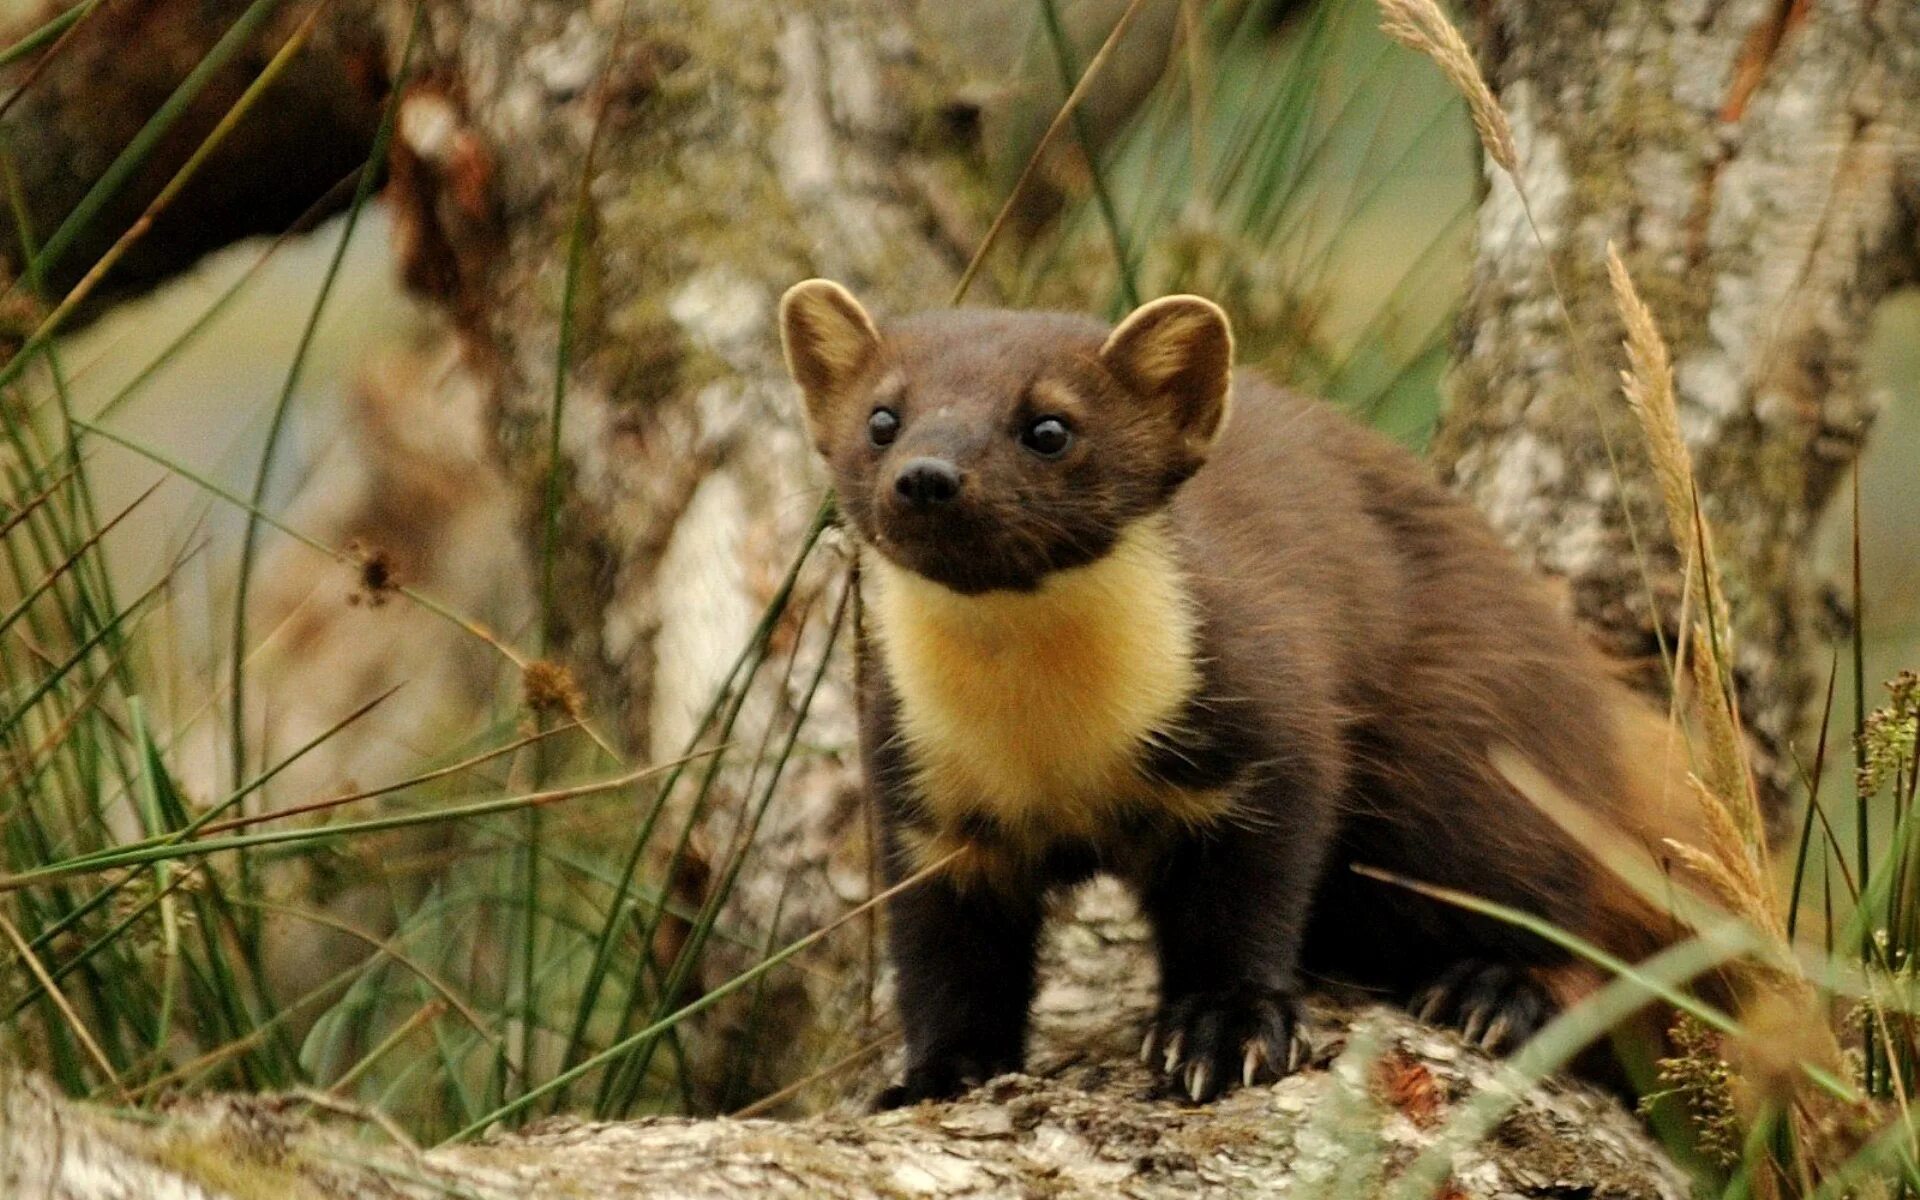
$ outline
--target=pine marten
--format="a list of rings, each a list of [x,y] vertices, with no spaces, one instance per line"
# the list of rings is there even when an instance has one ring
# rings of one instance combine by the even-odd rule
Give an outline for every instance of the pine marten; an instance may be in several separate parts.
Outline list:
[[[1494,1051],[1514,1046],[1595,979],[1544,939],[1351,870],[1360,863],[1522,908],[1632,958],[1667,941],[1665,922],[1517,791],[1490,762],[1493,747],[1512,746],[1571,799],[1645,843],[1654,797],[1636,740],[1650,716],[1472,509],[1433,481],[1413,455],[1324,405],[1233,370],[1229,319],[1207,299],[1175,295],[1144,304],[1113,329],[1076,315],[961,309],[877,323],[839,284],[811,279],[786,293],[779,312],[787,361],[857,551],[864,613],[856,645],[862,754],[891,881],[950,860],[889,903],[889,940],[907,1049],[906,1077],[881,1097],[883,1107],[948,1096],[1022,1064],[1038,934],[1048,894],[1104,871],[1134,888],[1153,927],[1162,997],[1142,1054],[1193,1103],[1297,1069],[1303,1058],[1300,995],[1314,980],[1339,978],[1393,996]]]

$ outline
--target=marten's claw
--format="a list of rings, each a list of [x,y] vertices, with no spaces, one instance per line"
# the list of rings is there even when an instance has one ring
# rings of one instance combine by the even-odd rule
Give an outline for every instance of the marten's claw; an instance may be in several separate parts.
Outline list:
[[[1144,1062],[1157,1066],[1170,1090],[1192,1103],[1206,1103],[1232,1087],[1269,1082],[1300,1067],[1310,1056],[1297,1000],[1291,994],[1247,989],[1177,997],[1164,1006],[1141,1049]]]
[[[1550,1000],[1535,980],[1526,971],[1502,964],[1467,959],[1447,969],[1434,984],[1416,995],[1407,1007],[1419,1021],[1456,1028],[1465,1040],[1490,1053],[1506,1053],[1526,1041],[1543,1025],[1551,1011]]]
[[[1191,1064],[1187,1072],[1187,1094],[1193,1102],[1200,1103],[1216,1094],[1213,1086],[1213,1074],[1211,1066],[1204,1061]]]
[[[1296,1025],[1288,1044],[1288,1055],[1286,1073],[1296,1072],[1310,1061],[1313,1053],[1313,1047],[1302,1026]]]

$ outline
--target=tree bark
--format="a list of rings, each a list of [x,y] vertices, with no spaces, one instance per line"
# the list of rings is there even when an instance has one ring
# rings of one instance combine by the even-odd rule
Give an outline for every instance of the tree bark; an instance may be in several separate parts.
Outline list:
[[[619,1124],[562,1119],[430,1153],[372,1149],[314,1125],[301,1096],[235,1097],[193,1102],[157,1125],[135,1124],[54,1097],[45,1083],[0,1066],[0,1194],[27,1200],[144,1200],[148,1197],[245,1198],[264,1193],[331,1198],[464,1196],[500,1200],[588,1195],[620,1200],[783,1196],[859,1200],[928,1195],[950,1197],[1174,1198],[1198,1194],[1367,1196],[1445,1136],[1467,1100],[1494,1094],[1514,1100],[1489,1137],[1451,1155],[1450,1200],[1497,1200],[1581,1196],[1618,1200],[1682,1200],[1686,1182],[1616,1102],[1578,1085],[1512,1086],[1502,1066],[1394,1010],[1321,1007],[1321,1019],[1347,1033],[1322,1045],[1314,1066],[1272,1087],[1241,1090],[1204,1109],[1153,1097],[1148,1073],[1131,1053],[1151,1007],[1139,925],[1113,887],[1084,896],[1078,922],[1053,936],[1034,1075],[1006,1076],[956,1102],[879,1115],[818,1117],[798,1121],[657,1119]]]
[[[1914,277],[1916,222],[1911,200],[1920,136],[1920,6],[1871,0],[1581,3],[1493,0],[1483,5],[1483,66],[1513,124],[1524,193],[1495,168],[1479,218],[1476,267],[1459,330],[1452,396],[1434,450],[1439,468],[1540,568],[1569,582],[1576,611],[1615,655],[1646,664],[1649,684],[1659,689],[1658,635],[1673,645],[1681,599],[1681,559],[1670,543],[1641,440],[1619,395],[1621,326],[1606,281],[1605,244],[1616,243],[1672,349],[1681,420],[1726,578],[1734,627],[1734,676],[1757,767],[1778,818],[1783,794],[1797,781],[1793,752],[1811,762],[1806,714],[1826,671],[1819,648],[1834,629],[1832,592],[1808,569],[1817,521],[1858,453],[1872,416],[1859,365],[1873,308],[1889,288]],[[1601,431],[1619,453],[1619,475],[1609,464]],[[1637,532],[1650,569],[1644,577],[1631,534]]]
[[[529,545],[554,603],[544,608],[546,655],[568,664],[596,711],[617,719],[616,740],[639,758],[679,754],[800,545],[823,488],[796,420],[771,318],[780,293],[797,278],[829,273],[896,310],[945,295],[975,231],[942,224],[975,211],[964,147],[940,137],[941,71],[896,4],[859,0],[606,5],[428,0],[413,87],[400,106],[393,204],[405,277],[442,306],[485,386],[504,459],[523,489]],[[831,752],[795,762],[742,864],[720,920],[779,944],[826,924],[866,895],[870,875],[864,819],[847,770],[853,740],[849,668],[837,662],[812,705],[807,737]],[[762,1002],[753,1087],[773,1087],[862,1044],[872,926],[853,925],[818,952],[815,971],[780,976]],[[747,808],[743,767],[700,814],[678,801],[654,839],[653,878],[688,819],[698,872],[676,867],[678,882],[720,875]],[[832,545],[802,576],[773,644],[814,661],[845,570]],[[748,739],[793,717],[808,679],[804,666],[783,680],[776,661],[749,698],[740,728]],[[718,1103],[725,1032],[694,1054],[703,1096]],[[753,963],[758,952],[712,944],[702,972],[718,981]],[[577,218],[581,249],[571,309],[566,308],[568,258]],[[554,520],[544,511],[552,472],[564,482]],[[396,46],[412,5],[390,6]]]

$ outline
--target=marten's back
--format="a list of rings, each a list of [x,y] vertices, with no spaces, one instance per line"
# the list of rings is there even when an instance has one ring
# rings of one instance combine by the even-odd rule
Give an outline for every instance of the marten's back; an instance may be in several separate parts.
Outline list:
[[[1346,781],[1335,856],[1309,938],[1308,962],[1339,970],[1357,948],[1373,976],[1384,963],[1419,978],[1453,954],[1454,935],[1471,926],[1476,941],[1510,942],[1523,954],[1527,938],[1353,873],[1357,862],[1527,908],[1632,954],[1646,951],[1647,916],[1608,869],[1598,867],[1535,803],[1518,794],[1491,763],[1496,746],[1515,750],[1573,799],[1639,844],[1675,830],[1685,797],[1664,792],[1669,773],[1633,770],[1631,755],[1660,756],[1658,725],[1472,507],[1440,486],[1414,455],[1321,402],[1289,394],[1243,372],[1236,380],[1233,411],[1211,457],[1173,502],[1187,573],[1204,612],[1216,686],[1255,706],[1283,752],[1322,756]],[[1405,914],[1390,924],[1379,919],[1383,904]],[[1402,944],[1383,956],[1381,938]]]

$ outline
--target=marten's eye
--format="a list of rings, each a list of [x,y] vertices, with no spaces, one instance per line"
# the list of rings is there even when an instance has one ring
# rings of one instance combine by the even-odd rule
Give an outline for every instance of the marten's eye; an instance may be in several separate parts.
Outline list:
[[[870,414],[868,422],[868,433],[871,444],[878,448],[883,448],[895,442],[899,429],[899,419],[892,410],[885,408],[877,408]]]
[[[1041,417],[1028,424],[1020,435],[1021,444],[1034,453],[1044,458],[1053,459],[1063,454],[1071,443],[1073,434],[1065,422],[1056,417]]]

